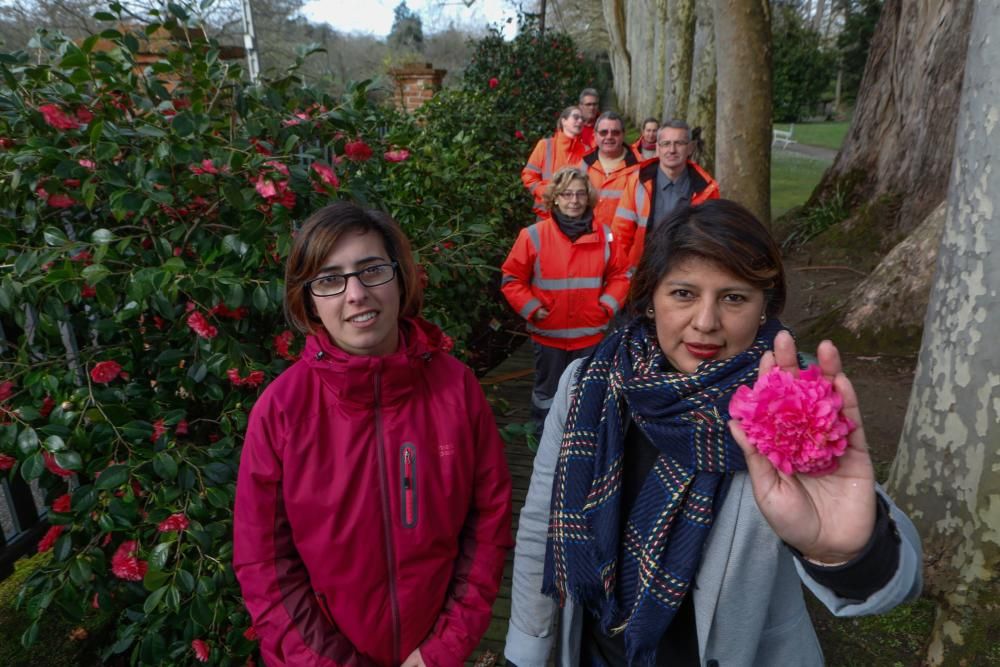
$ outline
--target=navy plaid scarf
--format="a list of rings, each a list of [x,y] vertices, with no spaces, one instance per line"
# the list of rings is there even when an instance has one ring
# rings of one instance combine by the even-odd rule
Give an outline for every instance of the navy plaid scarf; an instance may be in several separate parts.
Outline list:
[[[657,645],[688,591],[701,559],[703,546],[734,472],[746,470],[745,459],[727,428],[729,401],[737,386],[754,383],[761,354],[773,348],[774,335],[784,327],[774,318],[765,322],[749,349],[727,360],[702,362],[694,373],[673,372],[659,347],[652,323],[641,316],[606,338],[580,369],[576,389],[567,418],[554,480],[542,592],[564,601],[567,595],[600,619],[601,628],[609,637],[623,631],[628,663],[647,664],[654,662]],[[620,505],[625,434],[629,416],[660,453],[622,527]]]

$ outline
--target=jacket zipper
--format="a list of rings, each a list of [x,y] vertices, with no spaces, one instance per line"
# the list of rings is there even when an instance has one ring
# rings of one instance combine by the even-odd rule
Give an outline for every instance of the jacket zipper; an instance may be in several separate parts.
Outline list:
[[[395,559],[393,545],[387,468],[384,449],[381,398],[381,370],[377,370],[374,377],[375,413],[376,441],[377,457],[380,472],[380,489],[382,501],[382,513],[386,555],[389,573],[389,587],[392,617],[393,637],[393,654],[399,662],[403,661],[400,651],[401,635],[399,607],[396,586]]]
[[[401,448],[401,487],[402,509],[401,514],[403,528],[414,528],[417,523],[417,490],[415,449],[412,443],[405,443]]]

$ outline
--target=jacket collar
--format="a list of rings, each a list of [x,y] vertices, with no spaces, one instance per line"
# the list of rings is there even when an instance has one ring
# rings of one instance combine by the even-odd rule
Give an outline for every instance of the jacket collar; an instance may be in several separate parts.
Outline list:
[[[307,337],[302,358],[337,401],[361,407],[372,407],[377,403],[388,405],[404,400],[416,387],[419,376],[435,355],[443,351],[444,335],[438,327],[420,318],[400,318],[400,342],[397,351],[389,355],[379,356],[354,355],[346,352],[335,345],[324,330]]]
[[[636,157],[634,153],[630,150],[628,146],[623,145],[624,151],[624,167],[630,167],[639,164],[640,162]],[[583,160],[588,168],[599,161],[599,148],[594,148],[584,156]]]

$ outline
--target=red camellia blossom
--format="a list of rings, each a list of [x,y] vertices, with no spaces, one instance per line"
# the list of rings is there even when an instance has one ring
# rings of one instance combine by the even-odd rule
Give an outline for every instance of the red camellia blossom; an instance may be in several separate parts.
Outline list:
[[[6,401],[8,399],[13,395],[14,383],[10,381],[5,381],[0,384],[0,402]]]
[[[294,337],[293,331],[286,330],[281,333],[276,335],[273,340],[275,350],[280,357],[290,361],[294,361],[299,357],[290,353],[290,347]]]
[[[54,512],[65,513],[70,511],[71,507],[71,498],[70,494],[64,494],[52,502],[51,509]]]
[[[246,639],[250,641],[256,641],[258,638],[258,634],[254,625],[250,625],[247,629],[243,634]]]
[[[454,341],[451,337],[446,334],[442,334],[442,340],[441,347],[442,351],[447,352],[451,352],[454,348]]]
[[[91,298],[96,297],[97,293],[96,288],[90,285],[84,285],[81,289],[80,294],[82,298]]]
[[[86,107],[81,106],[76,108],[75,114],[77,119],[83,124],[88,124],[92,121],[94,116]]]
[[[175,428],[176,435],[180,436],[184,435],[188,435],[188,431],[189,425],[187,420],[182,420],[178,422]]]
[[[167,532],[174,531],[181,532],[185,530],[189,527],[190,523],[189,519],[182,513],[175,513],[158,524],[157,530],[160,532]]]
[[[42,450],[43,461],[46,468],[51,473],[64,478],[68,478],[74,475],[73,471],[63,468],[55,461],[55,457],[49,452],[45,450]]]
[[[218,174],[219,170],[214,165],[212,159],[203,159],[199,167],[198,165],[189,165],[189,170],[196,175],[207,174]]]
[[[421,264],[416,266],[417,277],[421,285],[421,289],[426,289],[429,284],[429,276],[427,271],[425,267]]]
[[[38,109],[42,114],[47,124],[55,129],[64,130],[71,130],[79,128],[79,123],[62,110],[57,104],[49,104],[41,105]]]
[[[210,645],[205,641],[201,639],[196,639],[191,642],[192,650],[194,651],[196,659],[201,662],[207,662],[210,655]]]
[[[339,179],[336,174],[330,166],[323,163],[314,161],[311,165],[311,170],[318,176],[319,182],[313,183],[313,190],[324,195],[327,187],[335,189],[340,187]]]
[[[9,470],[16,464],[17,460],[13,457],[6,454],[0,454],[0,471],[4,471]]]
[[[346,157],[353,161],[365,161],[371,158],[373,153],[372,150],[364,141],[357,139],[346,143],[344,150]]]
[[[118,362],[111,360],[98,362],[91,371],[91,377],[94,382],[105,384],[109,383],[115,379],[120,375],[122,368]]]
[[[499,83],[499,79],[497,77],[493,77],[489,80],[488,84],[490,89],[494,89],[498,87]]]
[[[14,140],[7,137],[0,137],[0,148],[4,149],[8,149],[12,148],[15,144]]]
[[[56,541],[64,531],[66,526],[64,525],[52,525],[39,542],[37,548],[38,554],[47,551],[52,548]]]
[[[145,575],[149,565],[144,561],[137,558],[135,553],[139,550],[136,540],[129,540],[122,543],[118,548],[112,557],[111,566],[112,573],[119,578],[128,581],[141,581]]]
[[[249,311],[247,308],[242,306],[235,309],[231,309],[223,302],[212,307],[209,311],[208,315],[237,320],[241,320],[249,315]]]
[[[56,403],[52,397],[48,395],[44,397],[42,404],[39,409],[39,413],[42,418],[47,418],[54,408]]]
[[[410,154],[408,150],[404,149],[397,149],[384,153],[384,159],[390,162],[402,162],[408,159]]]
[[[254,388],[258,387],[264,382],[265,378],[264,372],[259,370],[251,371],[246,378],[240,377],[239,370],[235,368],[231,368],[227,370],[227,376],[231,383],[236,386],[248,386]]]
[[[515,133],[515,138],[519,140],[524,140],[525,136],[521,130],[517,130]]]
[[[218,335],[218,328],[210,324],[202,313],[198,311],[194,311],[187,317],[187,325],[200,337],[210,340]]]
[[[154,443],[163,435],[166,433],[166,426],[163,418],[158,418],[153,424],[153,432],[150,437],[150,441]]]

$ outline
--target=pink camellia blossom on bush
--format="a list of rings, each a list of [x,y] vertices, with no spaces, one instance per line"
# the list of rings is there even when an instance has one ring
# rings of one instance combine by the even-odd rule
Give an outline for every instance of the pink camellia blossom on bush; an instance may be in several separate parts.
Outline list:
[[[96,169],[96,164],[94,161],[87,159],[81,159],[77,161],[80,166],[92,171],[92,170]]]
[[[281,357],[289,361],[295,361],[299,355],[293,355],[290,351],[290,346],[294,339],[294,333],[288,329],[274,336],[273,342],[276,353]]]
[[[365,161],[371,158],[373,153],[371,148],[363,141],[359,139],[346,143],[344,151],[347,158],[354,161]]]
[[[212,159],[203,159],[200,165],[189,165],[189,170],[196,175],[209,174],[218,174],[219,170],[214,165]]]
[[[737,389],[730,403],[730,415],[739,421],[749,440],[777,469],[788,475],[800,473],[818,476],[834,472],[839,464],[837,460],[846,450],[848,445],[847,436],[856,426],[841,413],[843,398],[834,391],[832,383],[823,377],[817,365],[799,373],[798,378],[776,366],[768,373],[758,379],[753,388],[742,386]]]
[[[210,652],[210,645],[205,641],[201,639],[194,639],[191,644],[193,650],[195,654],[196,659],[201,662],[206,662],[209,660]]]
[[[496,77],[491,77],[488,83],[490,89],[494,89],[498,87],[499,83],[499,79]]]
[[[136,554],[138,547],[136,540],[129,540],[122,543],[118,548],[112,557],[111,564],[111,570],[114,575],[119,578],[128,581],[141,581],[145,575],[149,565],[144,561],[137,558]]]
[[[165,422],[163,418],[158,418],[153,424],[153,432],[150,437],[150,441],[154,443],[163,435],[166,433],[166,427]]]
[[[64,130],[71,130],[79,128],[79,122],[70,116],[57,105],[52,103],[39,106],[38,111],[42,114],[47,124],[55,129]]]
[[[396,149],[384,153],[384,160],[391,162],[402,162],[408,159],[410,155],[409,151],[405,149]]]
[[[330,166],[320,162],[313,162],[310,166],[311,170],[318,176],[320,182],[312,184],[314,191],[323,194],[327,193],[326,187],[335,189],[340,187],[339,179],[336,174]]]
[[[525,136],[521,130],[516,130],[515,133],[515,138],[519,140],[524,140]]]
[[[206,339],[210,339],[215,338],[218,334],[218,329],[209,323],[203,314],[195,309],[188,317],[187,322],[188,326],[199,336]]]
[[[37,546],[37,552],[40,553],[47,551],[53,547],[56,541],[64,531],[66,527],[65,525],[52,525],[39,542]]]
[[[121,365],[115,360],[97,362],[91,371],[91,377],[94,382],[105,384],[110,382],[119,377],[122,369]]]
[[[160,532],[167,532],[174,531],[181,532],[185,530],[189,527],[190,523],[189,519],[182,513],[175,513],[159,523],[156,529]]]

